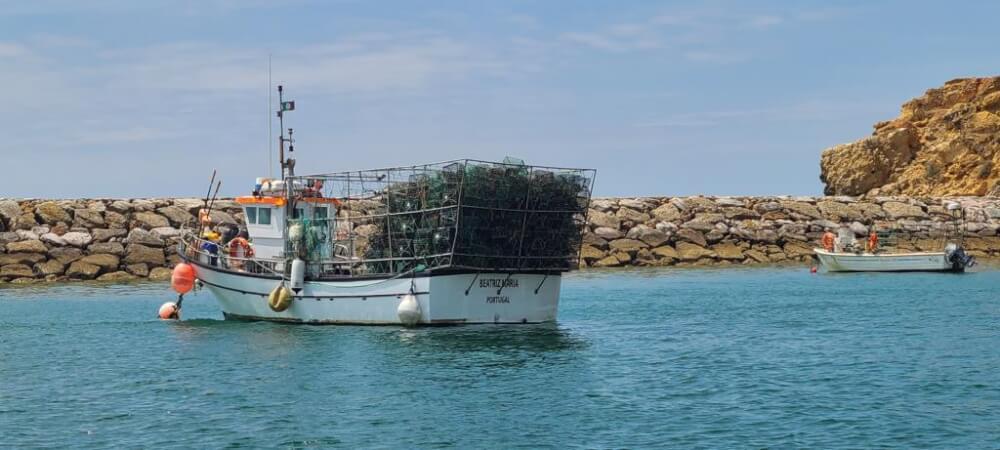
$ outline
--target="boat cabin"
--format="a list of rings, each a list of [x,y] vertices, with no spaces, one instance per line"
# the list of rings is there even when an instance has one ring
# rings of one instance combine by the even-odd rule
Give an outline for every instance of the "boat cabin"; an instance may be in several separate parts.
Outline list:
[[[236,198],[236,202],[242,206],[245,218],[245,224],[257,258],[283,258],[285,253],[285,228],[296,221],[309,222],[311,230],[322,229],[326,231],[323,235],[328,236],[333,222],[328,220],[335,217],[337,212],[335,199],[316,197],[308,197],[296,199],[294,208],[289,208],[285,197],[265,196],[245,196]],[[285,217],[291,209],[291,218]]]

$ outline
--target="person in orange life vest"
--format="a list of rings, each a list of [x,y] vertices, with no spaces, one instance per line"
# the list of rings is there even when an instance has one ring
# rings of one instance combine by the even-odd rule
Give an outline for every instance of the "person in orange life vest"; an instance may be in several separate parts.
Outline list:
[[[878,238],[877,233],[873,230],[870,234],[869,238],[867,242],[867,251],[874,254],[878,246]]]
[[[823,248],[828,251],[833,251],[834,249],[835,237],[833,233],[828,229],[823,235],[821,241]]]

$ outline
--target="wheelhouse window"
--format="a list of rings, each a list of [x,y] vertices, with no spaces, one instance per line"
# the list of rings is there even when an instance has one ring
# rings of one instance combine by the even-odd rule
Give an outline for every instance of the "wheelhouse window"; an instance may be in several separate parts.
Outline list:
[[[262,207],[257,210],[257,225],[271,225],[271,209]]]
[[[326,220],[328,217],[328,208],[326,207],[316,207],[314,210],[314,219],[317,220]]]
[[[257,224],[257,207],[245,207],[246,217],[246,224]]]
[[[303,217],[304,215],[303,208],[294,208],[293,211],[292,219],[299,219]]]

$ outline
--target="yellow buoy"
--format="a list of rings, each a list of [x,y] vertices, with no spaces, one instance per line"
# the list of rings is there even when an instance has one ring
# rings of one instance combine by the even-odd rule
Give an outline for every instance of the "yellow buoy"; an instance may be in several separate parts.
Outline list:
[[[292,292],[283,285],[285,284],[280,284],[268,295],[268,304],[271,309],[276,312],[281,312],[285,310],[290,306],[292,299]]]

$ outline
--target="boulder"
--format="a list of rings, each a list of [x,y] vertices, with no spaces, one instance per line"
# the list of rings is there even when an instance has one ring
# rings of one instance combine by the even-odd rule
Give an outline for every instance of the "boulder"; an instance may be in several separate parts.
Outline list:
[[[134,228],[129,231],[126,241],[131,244],[140,244],[149,246],[162,247],[165,245],[165,241],[151,231],[147,231],[141,228]]]
[[[15,232],[0,232],[0,244],[6,244],[11,242],[15,242],[21,240],[21,237]]]
[[[869,232],[868,227],[864,225],[859,222],[852,222],[849,226],[850,230],[857,236],[867,236]]]
[[[801,256],[812,256],[814,252],[813,246],[803,242],[786,242],[783,248],[783,253],[789,258],[797,258]]]
[[[651,253],[658,258],[662,259],[666,258],[672,261],[678,259],[679,256],[676,250],[672,247],[668,245],[657,247],[651,250]]]
[[[124,271],[116,271],[108,273],[102,275],[97,278],[97,281],[108,282],[116,282],[136,280],[136,276]]]
[[[67,264],[77,260],[83,257],[83,253],[80,249],[72,247],[55,247],[48,250],[48,254],[50,258],[53,258],[64,264]]]
[[[130,264],[125,266],[125,270],[129,273],[138,277],[145,277],[149,276],[149,270],[148,265],[143,263],[137,264]]]
[[[163,281],[170,280],[172,275],[172,271],[170,268],[162,267],[153,267],[149,273],[148,278],[153,281]]]
[[[583,244],[592,246],[599,249],[608,249],[608,241],[600,237],[593,233],[583,233]]]
[[[156,203],[150,200],[146,199],[134,199],[130,201],[132,210],[139,212],[146,212],[153,211],[157,207]]]
[[[718,258],[726,260],[743,260],[745,257],[741,248],[734,244],[733,242],[725,241],[714,245],[711,247],[711,251],[715,252]]]
[[[928,217],[921,207],[896,201],[888,201],[882,204],[882,208],[890,219],[917,218],[926,218]]]
[[[34,266],[34,270],[39,274],[43,276],[56,275],[63,275],[65,268],[65,264],[55,259],[51,259],[46,261],[37,263]]]
[[[51,245],[58,246],[64,246],[68,243],[59,235],[55,233],[47,233],[43,234],[38,238],[43,242]]]
[[[649,247],[649,246],[641,241],[625,238],[627,239],[620,239],[609,242],[609,246],[612,250],[616,250],[624,252],[634,252],[640,249]]]
[[[636,198],[623,198],[618,200],[618,204],[622,207],[629,208],[638,211],[644,211],[648,209],[650,205],[648,199]]]
[[[94,243],[87,247],[88,254],[109,254],[119,256],[124,255],[124,248],[122,244],[118,242],[97,242],[99,243]]]
[[[780,203],[785,210],[810,218],[817,219],[823,219],[823,215],[817,207],[809,203],[798,201],[782,200]]]
[[[16,230],[17,220],[22,213],[18,202],[11,200],[0,200],[0,223],[6,224],[7,228]]]
[[[13,242],[6,245],[7,251],[13,253],[17,252],[30,253],[46,253],[48,249],[47,248],[42,241],[36,239],[34,240],[30,240]]]
[[[598,260],[605,257],[605,253],[598,249],[588,245],[584,245],[581,250],[581,258],[590,261],[594,260]]]
[[[68,277],[78,279],[92,279],[96,277],[100,271],[100,267],[96,265],[91,264],[80,261],[73,261],[65,272]]]
[[[126,251],[126,255],[124,261],[127,264],[132,264],[145,263],[152,266],[162,266],[166,263],[166,259],[162,249],[150,247],[140,244],[128,244]]]
[[[636,223],[643,223],[651,219],[648,214],[629,208],[623,207],[616,212],[616,217],[623,221],[630,221]]]
[[[177,206],[168,206],[157,209],[156,212],[167,218],[172,226],[177,227],[181,227],[194,221],[195,217],[185,209]]]
[[[665,203],[652,211],[652,215],[657,221],[672,222],[680,220],[682,216],[680,210],[674,205],[670,203]]]
[[[848,221],[859,220],[863,218],[862,214],[858,211],[843,203],[825,200],[817,203],[818,208],[826,218],[835,221]]]
[[[32,268],[24,264],[7,264],[0,267],[0,277],[7,277],[11,278],[20,277],[33,277],[34,275]]]
[[[132,204],[124,200],[115,200],[108,205],[108,210],[122,214],[124,214],[132,211]]]
[[[657,247],[662,245],[668,241],[669,237],[666,233],[654,228],[643,228],[641,232],[637,233],[636,238],[651,247]]]
[[[170,223],[167,218],[158,214],[151,212],[137,212],[133,214],[133,229],[139,227],[149,230],[150,229],[161,227],[169,227]]]
[[[120,228],[114,228],[112,229],[94,229],[91,231],[93,240],[97,242],[105,242],[115,237],[122,237],[127,235],[127,230]]]
[[[675,245],[679,260],[688,262],[697,260],[704,257],[712,257],[716,255],[713,252],[699,245],[687,242],[680,242]]]
[[[598,227],[594,230],[594,234],[599,237],[606,240],[612,240],[621,238],[624,235],[616,228],[605,227],[601,226],[603,227]]]
[[[684,228],[677,231],[674,238],[679,242],[688,242],[696,244],[703,247],[708,245],[706,238],[701,232],[688,228]]]
[[[15,222],[10,228],[17,230],[26,230],[38,225],[34,213],[28,212],[24,212],[19,216]]]
[[[181,236],[181,230],[171,227],[158,227],[150,230],[154,235],[166,240],[174,238]]]
[[[620,261],[616,256],[612,255],[601,259],[593,263],[593,267],[617,267],[622,265],[622,261]]]
[[[61,206],[55,202],[49,201],[40,203],[35,208],[35,213],[40,220],[44,223],[53,225],[59,222],[71,223],[73,219],[71,215]]]
[[[596,227],[605,227],[615,229],[620,229],[621,221],[616,216],[594,210],[590,210],[588,214],[588,220],[590,224]]]
[[[101,212],[86,208],[82,209],[78,209],[74,210],[74,226],[80,226],[90,228],[101,226],[105,224],[104,218]]]
[[[112,211],[106,211],[105,214],[105,220],[107,228],[112,229],[124,229],[128,228],[128,219],[125,215]]]
[[[62,238],[66,243],[75,247],[83,248],[93,241],[93,238],[91,234],[84,232],[73,231],[63,234]]]
[[[216,225],[226,224],[233,225],[239,225],[239,222],[230,214],[218,209],[218,204],[217,207],[211,211],[210,216],[213,224]]]
[[[0,265],[19,264],[33,265],[38,262],[43,261],[46,259],[45,255],[37,253],[11,253],[9,252],[4,254],[0,254]]]
[[[747,257],[747,261],[751,261],[759,263],[769,262],[770,260],[766,254],[758,250],[752,249],[744,251],[744,255]]]
[[[118,267],[120,262],[119,257],[111,254],[92,254],[79,260],[79,262],[90,264],[100,267],[104,271],[112,271]]]
[[[32,230],[21,229],[16,231],[17,237],[18,235],[18,240],[39,240],[40,237],[38,233]]]
[[[589,207],[598,211],[603,212],[612,212],[617,205],[616,201],[613,199],[593,199],[590,203]]]
[[[741,220],[754,219],[759,218],[759,214],[747,208],[743,207],[726,207],[721,210],[723,215],[726,219],[735,220]]]

